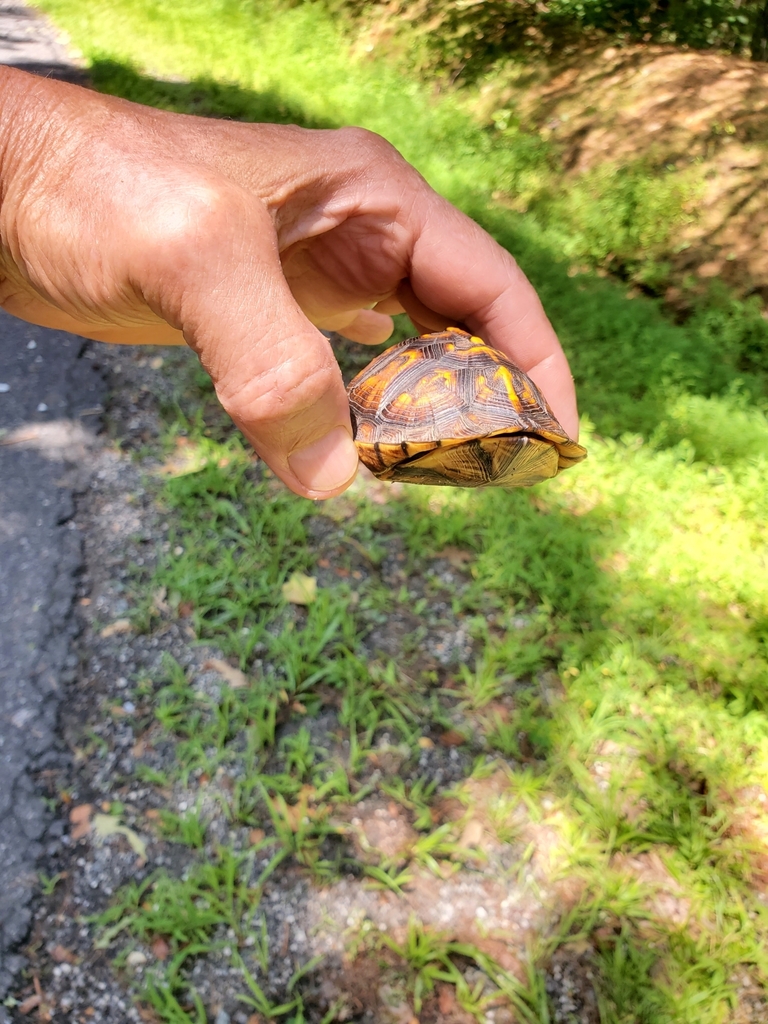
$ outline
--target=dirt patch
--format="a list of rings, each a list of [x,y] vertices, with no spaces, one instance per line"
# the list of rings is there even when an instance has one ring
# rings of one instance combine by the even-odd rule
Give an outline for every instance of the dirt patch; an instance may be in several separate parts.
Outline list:
[[[691,186],[689,223],[680,227],[669,255],[676,278],[692,275],[702,283],[717,277],[741,294],[756,292],[768,298],[768,208],[764,200],[768,172],[768,71],[766,65],[720,54],[685,51],[659,46],[609,47],[582,51],[567,62],[527,69],[514,80],[488,87],[479,107],[488,118],[499,107],[510,107],[523,124],[555,143],[561,154],[566,183],[607,162],[621,167],[642,160],[662,172],[685,175]]]

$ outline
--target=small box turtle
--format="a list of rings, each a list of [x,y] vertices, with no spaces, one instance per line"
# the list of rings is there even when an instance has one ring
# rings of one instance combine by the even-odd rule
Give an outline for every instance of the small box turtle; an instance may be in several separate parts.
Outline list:
[[[485,344],[482,340],[454,327],[444,331],[400,342],[374,359],[350,384],[348,390],[355,441],[361,461],[381,480],[465,487],[493,486],[510,487],[528,486],[548,478],[586,458],[586,449],[570,439],[554,416],[541,392],[529,377],[500,352]]]

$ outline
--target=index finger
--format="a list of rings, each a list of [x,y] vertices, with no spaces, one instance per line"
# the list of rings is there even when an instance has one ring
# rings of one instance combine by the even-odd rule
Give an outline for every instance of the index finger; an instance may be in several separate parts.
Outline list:
[[[578,416],[574,384],[567,359],[534,289],[511,255],[471,219],[438,195],[434,195],[433,202],[427,206],[422,224],[413,241],[409,283],[398,290],[398,299],[417,323],[436,329],[462,324],[504,353],[533,379],[543,392],[564,429],[574,439],[578,439]]]

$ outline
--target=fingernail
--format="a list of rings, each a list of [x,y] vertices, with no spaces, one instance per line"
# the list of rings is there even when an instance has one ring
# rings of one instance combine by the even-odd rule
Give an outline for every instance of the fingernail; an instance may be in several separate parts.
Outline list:
[[[337,427],[315,442],[304,448],[295,451],[289,458],[289,466],[298,479],[307,489],[317,491],[332,491],[345,486],[351,482],[357,470],[358,462],[357,450],[347,430],[342,427]]]

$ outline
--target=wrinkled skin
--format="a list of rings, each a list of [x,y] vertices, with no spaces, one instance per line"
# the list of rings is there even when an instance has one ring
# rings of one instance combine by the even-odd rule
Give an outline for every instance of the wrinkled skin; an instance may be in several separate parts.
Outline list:
[[[318,328],[332,329],[353,340],[374,345],[388,338],[392,313],[406,311],[422,332],[461,323],[507,354],[537,382],[569,435],[578,434],[575,398],[568,364],[534,291],[509,254],[468,218],[436,194],[413,168],[382,138],[361,129],[310,131],[291,126],[241,124],[167,113],[0,67],[0,305],[18,317],[108,343],[190,344],[211,376],[222,404],[267,464],[299,495],[322,498],[341,492],[353,479],[357,465],[345,392],[331,348]]]

